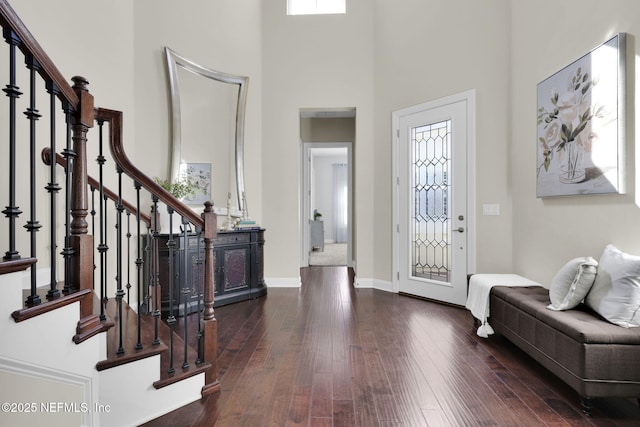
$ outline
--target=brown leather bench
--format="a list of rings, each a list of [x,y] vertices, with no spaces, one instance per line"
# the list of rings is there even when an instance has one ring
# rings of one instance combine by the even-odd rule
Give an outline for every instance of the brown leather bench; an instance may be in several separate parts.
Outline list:
[[[583,304],[572,310],[554,311],[545,308],[550,304],[549,290],[543,287],[516,287],[494,286],[490,295],[490,323],[494,330],[508,339],[575,390],[580,395],[584,413],[591,414],[592,398],[605,397],[640,397],[640,328],[624,328],[608,322]]]

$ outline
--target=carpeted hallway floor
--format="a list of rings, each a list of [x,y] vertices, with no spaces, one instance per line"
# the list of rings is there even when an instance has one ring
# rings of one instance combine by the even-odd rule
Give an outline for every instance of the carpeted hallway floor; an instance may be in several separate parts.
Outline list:
[[[324,244],[324,251],[314,250],[310,252],[309,259],[309,266],[343,266],[347,264],[347,243],[338,243],[336,244]]]

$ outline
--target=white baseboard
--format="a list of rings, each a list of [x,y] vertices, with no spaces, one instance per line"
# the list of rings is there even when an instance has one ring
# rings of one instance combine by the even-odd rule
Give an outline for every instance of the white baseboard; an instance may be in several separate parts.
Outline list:
[[[385,291],[389,292],[393,292],[392,282],[377,279],[367,278],[362,278],[356,277],[354,286],[357,288],[371,288]]]
[[[294,278],[296,277],[288,277],[286,278],[265,278],[265,282],[268,288],[270,287],[274,288],[278,287],[287,288],[297,288],[301,287],[301,277]]]
[[[371,288],[390,292],[394,292],[392,282],[376,279],[356,277],[354,286],[357,288]],[[297,288],[301,287],[301,278],[287,277],[289,278],[265,278],[265,282],[268,288],[270,287],[275,288],[279,287],[282,288]]]

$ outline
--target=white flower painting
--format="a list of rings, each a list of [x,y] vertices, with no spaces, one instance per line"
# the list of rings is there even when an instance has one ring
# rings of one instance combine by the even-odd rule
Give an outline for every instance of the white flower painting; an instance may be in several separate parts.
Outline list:
[[[538,102],[537,119],[537,196],[542,197],[590,194],[623,193],[624,115],[624,75],[625,35],[621,33],[565,68],[538,84],[537,93]]]

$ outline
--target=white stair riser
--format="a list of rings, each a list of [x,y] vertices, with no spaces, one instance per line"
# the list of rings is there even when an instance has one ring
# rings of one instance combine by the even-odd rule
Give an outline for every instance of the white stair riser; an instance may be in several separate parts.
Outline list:
[[[98,361],[106,360],[106,333],[99,334],[78,345],[72,341],[80,314],[79,302],[74,303],[18,323],[9,315],[23,305],[23,289],[27,275],[22,272],[0,276],[0,284],[3,290],[3,296],[0,300],[0,334],[6,342],[15,344],[0,347],[0,367],[6,378],[16,378],[31,372],[23,383],[31,384],[22,391],[17,383],[17,396],[28,395],[39,401],[53,401],[45,386],[52,381],[62,384],[76,384],[84,404],[91,408],[91,413],[80,415],[82,425],[109,427],[136,426],[201,398],[201,391],[204,384],[204,374],[200,374],[160,389],[155,389],[152,384],[160,378],[160,356],[154,356],[98,372],[95,367]],[[34,390],[33,381],[41,381],[40,395]],[[47,418],[49,425],[55,426],[55,418]],[[64,424],[68,418],[59,417]]]

